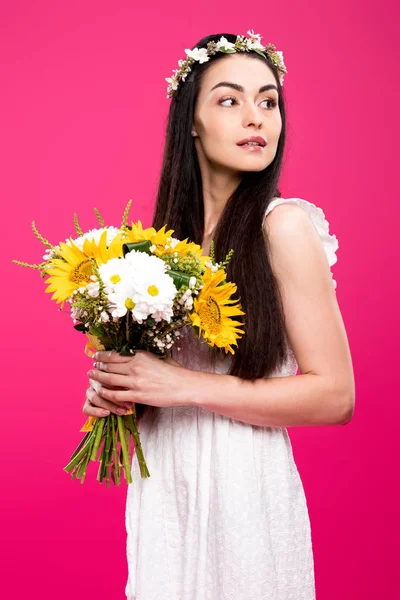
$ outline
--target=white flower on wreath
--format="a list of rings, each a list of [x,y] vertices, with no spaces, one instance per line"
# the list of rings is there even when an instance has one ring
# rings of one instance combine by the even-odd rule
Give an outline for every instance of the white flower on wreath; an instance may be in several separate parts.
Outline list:
[[[264,50],[264,46],[261,42],[261,35],[259,34],[255,34],[253,29],[247,31],[248,36],[251,38],[247,40],[247,47],[250,49],[258,49],[263,51]]]
[[[223,36],[222,35],[220,39],[216,44],[216,50],[220,50],[222,48],[226,50],[227,49],[233,49],[235,48],[235,44],[230,42]]]
[[[200,48],[195,47],[193,50],[189,49],[185,49],[185,53],[190,57],[199,62],[200,64],[206,62],[210,60],[210,58],[207,54],[207,49],[205,48]]]
[[[179,83],[177,78],[175,77],[167,77],[169,78],[165,78],[165,79],[169,84],[172,90],[177,90]]]

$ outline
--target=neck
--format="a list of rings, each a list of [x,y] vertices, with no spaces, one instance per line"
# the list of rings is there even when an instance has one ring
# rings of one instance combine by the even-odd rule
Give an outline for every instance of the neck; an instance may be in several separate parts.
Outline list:
[[[241,173],[232,171],[232,169],[210,163],[202,151],[198,149],[198,157],[202,180],[202,186],[204,210],[204,239],[211,236],[228,201],[228,200],[239,184],[241,180]]]

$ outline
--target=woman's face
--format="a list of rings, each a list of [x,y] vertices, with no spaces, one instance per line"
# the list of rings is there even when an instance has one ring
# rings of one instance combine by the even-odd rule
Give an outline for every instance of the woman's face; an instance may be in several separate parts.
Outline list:
[[[282,126],[281,116],[278,104],[278,92],[275,78],[270,68],[260,60],[250,58],[237,52],[215,62],[205,74],[197,101],[192,128],[199,158],[205,157],[210,166],[238,171],[260,171],[266,168],[275,157]],[[244,139],[252,136],[261,136],[266,142],[265,147],[240,146],[236,144]],[[266,85],[271,87],[260,92]]]

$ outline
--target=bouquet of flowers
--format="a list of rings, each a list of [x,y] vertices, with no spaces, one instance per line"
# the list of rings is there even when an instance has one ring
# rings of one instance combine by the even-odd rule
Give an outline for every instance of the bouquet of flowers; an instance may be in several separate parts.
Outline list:
[[[131,199],[124,212],[121,227],[106,226],[98,211],[94,210],[101,227],[83,233],[75,213],[74,220],[77,237],[53,245],[39,233],[33,220],[32,228],[35,235],[47,248],[43,262],[37,265],[14,260],[15,264],[39,270],[42,278],[48,275],[46,292],[63,308],[65,303],[69,304],[69,310],[75,329],[87,335],[86,354],[93,356],[92,350],[114,350],[125,356],[135,354],[136,350],[146,350],[166,359],[169,350],[178,339],[182,327],[189,326],[211,346],[217,346],[234,355],[233,347],[244,332],[239,326],[244,324],[231,318],[244,314],[239,301],[232,298],[238,286],[226,280],[225,269],[234,251],[229,252],[224,262],[215,263],[213,242],[210,248],[210,256],[203,256],[201,247],[187,239],[182,241],[172,236],[173,230],[166,230],[166,224],[158,231],[151,227],[143,230],[141,221],[127,225]],[[127,483],[131,483],[131,449],[132,443],[138,460],[141,477],[150,477],[141,445],[136,411],[135,404],[122,416],[111,414],[101,418],[89,417],[80,431],[86,434],[63,469],[84,483],[89,460],[100,462],[97,479],[101,483],[104,478],[107,488],[111,479],[115,486],[120,484],[122,468]]]

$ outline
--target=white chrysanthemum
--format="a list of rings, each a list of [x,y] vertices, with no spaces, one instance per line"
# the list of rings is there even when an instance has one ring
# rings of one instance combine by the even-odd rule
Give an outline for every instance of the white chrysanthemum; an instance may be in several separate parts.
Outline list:
[[[108,294],[109,303],[109,311],[114,319],[123,317],[130,311],[134,320],[141,324],[149,315],[149,312],[146,305],[140,303],[140,296],[137,292],[135,282],[131,279],[127,279],[122,282],[116,287],[114,291]]]
[[[125,255],[125,260],[131,273],[135,276],[135,273],[145,272],[154,274],[159,273],[166,273],[166,263],[160,258],[154,255],[149,255],[143,252],[133,250]]]
[[[102,280],[106,289],[111,292],[116,288],[114,287],[126,279],[130,278],[132,270],[129,263],[122,257],[116,257],[118,258],[113,258],[98,267],[100,274]]]
[[[154,278],[149,274],[145,274],[141,281],[137,281],[140,298],[140,302],[147,306],[149,313],[156,321],[165,320],[169,322],[173,315],[173,305],[177,290],[171,277],[165,273],[160,273]]]
[[[112,316],[122,317],[130,310],[134,319],[140,323],[151,315],[157,322],[163,320],[170,321],[173,315],[173,305],[177,290],[171,277],[166,273],[161,271],[157,262],[163,262],[156,257],[148,257],[154,258],[158,261],[142,261],[147,263],[147,269],[141,268],[132,271],[129,277],[125,278],[108,296]],[[134,262],[139,263],[138,259]]]
[[[99,244],[101,236],[105,230],[107,231],[106,238],[106,243],[107,247],[109,247],[114,238],[120,233],[119,229],[113,226],[109,226],[111,227],[106,227],[95,229],[90,230],[81,236],[77,238],[72,240],[75,245],[82,251],[83,251],[84,240],[87,239],[90,241],[94,240],[97,245]],[[71,245],[70,238],[66,239],[66,244]]]
[[[109,309],[113,318],[120,318],[124,316],[130,311],[134,320],[140,323],[151,315],[156,321],[165,320],[169,322],[173,315],[173,304],[177,290],[172,279],[167,272],[167,265],[161,258],[138,251],[132,250],[123,258],[112,259],[99,267],[100,274],[105,286],[105,291],[109,301]]]

